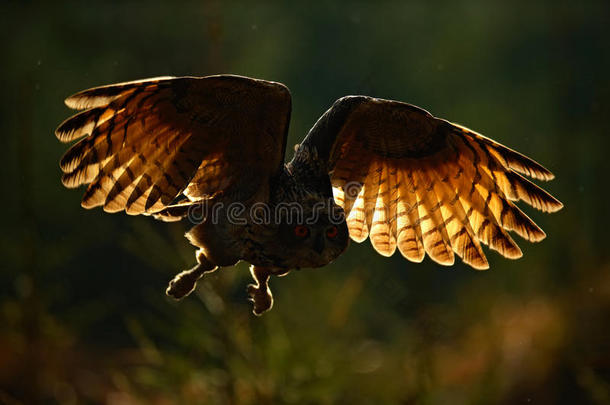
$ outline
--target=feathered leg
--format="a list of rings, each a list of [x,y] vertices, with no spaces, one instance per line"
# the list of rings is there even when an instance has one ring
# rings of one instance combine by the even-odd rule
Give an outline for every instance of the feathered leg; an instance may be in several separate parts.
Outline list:
[[[195,288],[197,282],[204,274],[213,272],[219,267],[212,264],[206,257],[202,249],[198,249],[196,256],[198,264],[193,268],[184,271],[175,276],[170,282],[168,287],[166,290],[166,294],[176,299],[180,299],[190,294]]]
[[[250,267],[250,271],[256,284],[250,284],[247,289],[249,296],[249,300],[254,303],[253,313],[258,316],[271,309],[273,305],[273,297],[268,283],[271,275],[282,276],[288,274],[290,270],[285,269],[281,269],[251,265]]]
[[[272,269],[266,267],[262,267],[251,265],[250,267],[250,271],[256,284],[252,284],[248,285],[247,289],[249,296],[249,300],[253,302],[253,313],[258,316],[272,308],[273,304],[273,297],[268,284],[270,277],[272,273]]]

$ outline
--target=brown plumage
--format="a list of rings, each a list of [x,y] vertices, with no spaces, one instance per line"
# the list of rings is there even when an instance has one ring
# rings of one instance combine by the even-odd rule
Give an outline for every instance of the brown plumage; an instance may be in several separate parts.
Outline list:
[[[523,176],[550,181],[554,176],[537,162],[465,127],[434,117],[418,107],[399,102],[352,95],[338,100],[318,121],[298,148],[291,163],[283,164],[291,105],[290,95],[285,85],[237,76],[221,75],[205,77],[158,78],[93,88],[67,98],[66,105],[83,111],[63,122],[55,132],[61,142],[79,141],[61,158],[62,182],[68,188],[88,185],[81,204],[86,208],[102,206],[105,211],[149,215],[168,221],[189,217],[191,209],[214,209],[215,215],[204,215],[186,236],[197,248],[197,266],[175,277],[167,293],[179,298],[189,293],[203,273],[243,260],[250,261],[257,284],[248,288],[258,315],[271,307],[273,301],[268,286],[269,274],[285,274],[292,268],[325,266],[345,250],[349,238],[362,243],[368,236],[375,250],[386,257],[398,251],[409,261],[421,262],[426,255],[439,264],[452,265],[456,255],[476,270],[490,267],[480,243],[511,259],[523,256],[509,231],[535,243],[545,237],[544,232],[513,203],[521,201],[545,212],[558,211],[563,204]],[[258,221],[256,209],[271,213],[267,221]],[[295,212],[280,211],[290,205],[301,211],[294,219]],[[241,212],[230,212],[237,203]]]
[[[438,264],[449,265],[454,263],[454,253],[476,269],[487,269],[489,265],[480,245],[481,241],[508,258],[519,258],[523,253],[506,231],[514,231],[527,240],[538,241],[544,238],[544,232],[511,202],[521,200],[544,212],[553,212],[561,209],[562,204],[548,193],[521,176],[519,172],[541,180],[549,180],[554,177],[548,170],[532,160],[464,127],[433,117],[425,111],[407,104],[377,99],[365,99],[352,109],[334,142],[341,148],[333,147],[328,159],[334,166],[331,176],[337,203],[344,207],[353,239],[360,242],[369,236],[374,247],[381,255],[392,255],[395,239],[402,255],[411,261],[420,262],[426,252]],[[362,190],[352,202],[346,200],[344,187],[363,183]]]
[[[65,101],[70,108],[87,109],[62,123],[55,133],[62,143],[86,137],[68,151],[61,160],[60,166],[64,172],[62,183],[69,188],[89,184],[82,203],[85,208],[101,206],[108,212],[124,211],[132,215],[156,213],[171,203],[178,194],[182,193],[194,199],[208,197],[220,192],[230,192],[232,188],[241,183],[240,177],[250,177],[251,187],[256,188],[279,169],[283,162],[284,135],[287,129],[290,100],[289,92],[281,85],[263,81],[245,80],[229,76],[216,76],[204,80],[193,78],[161,78],[100,87],[78,93]],[[249,166],[252,160],[258,161],[257,172],[254,176]]]

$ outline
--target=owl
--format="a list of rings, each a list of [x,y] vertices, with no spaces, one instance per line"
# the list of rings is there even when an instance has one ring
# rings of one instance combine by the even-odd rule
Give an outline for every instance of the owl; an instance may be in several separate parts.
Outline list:
[[[65,100],[68,107],[82,111],[64,121],[54,133],[61,142],[77,141],[61,159],[62,183],[69,188],[87,185],[81,205],[85,208],[101,206],[105,212],[150,216],[163,221],[189,220],[193,225],[185,236],[196,249],[196,266],[180,273],[169,284],[166,293],[179,300],[189,294],[203,275],[241,260],[249,262],[254,282],[247,290],[257,316],[270,309],[274,301],[268,284],[271,275],[283,276],[293,269],[322,267],[336,259],[347,249],[350,240],[361,242],[369,238],[375,251],[384,256],[392,256],[397,249],[408,261],[421,262],[426,254],[439,265],[454,265],[456,255],[475,269],[489,268],[482,244],[513,260],[523,255],[508,231],[532,242],[543,240],[545,233],[514,204],[520,200],[546,213],[562,209],[562,203],[523,176],[549,181],[554,175],[535,161],[465,127],[434,116],[415,105],[365,96],[348,96],[338,99],[317,121],[295,150],[292,160],[284,162],[291,108],[290,91],[280,83],[232,75],[217,75],[204,77],[162,77],[98,87],[77,93]]]

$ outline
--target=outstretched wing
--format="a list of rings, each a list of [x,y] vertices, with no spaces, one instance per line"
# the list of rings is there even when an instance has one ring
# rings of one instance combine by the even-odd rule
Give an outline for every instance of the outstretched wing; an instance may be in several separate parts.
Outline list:
[[[61,160],[60,166],[64,173],[62,179],[64,185],[71,188],[89,184],[81,204],[86,208],[101,206],[108,212],[125,211],[129,214],[152,214],[160,211],[182,193],[193,202],[222,193],[234,196],[237,201],[251,197],[275,175],[283,163],[286,138],[290,115],[291,101],[288,89],[282,84],[236,76],[222,75],[203,77],[158,78],[99,87],[77,93],[66,100],[68,107],[85,110],[63,122],[56,130],[57,137],[62,143],[84,138],[70,148]]]
[[[562,209],[562,204],[549,194],[520,175],[525,175],[541,180],[551,180],[553,176],[547,169],[523,155],[466,128],[435,117],[420,108],[404,103],[361,96],[349,96],[338,100],[317,122],[297,151],[296,160],[300,151],[315,156],[322,172],[330,174],[335,201],[344,208],[351,238],[359,243],[369,237],[375,250],[386,257],[392,255],[397,247],[404,257],[415,262],[422,261],[426,253],[436,262],[445,265],[454,264],[454,252],[473,268],[482,269],[490,267],[480,245],[480,241],[509,258],[518,258],[523,254],[507,231],[513,231],[529,241],[539,241],[545,237],[544,232],[512,202],[522,200],[541,211],[552,212]]]

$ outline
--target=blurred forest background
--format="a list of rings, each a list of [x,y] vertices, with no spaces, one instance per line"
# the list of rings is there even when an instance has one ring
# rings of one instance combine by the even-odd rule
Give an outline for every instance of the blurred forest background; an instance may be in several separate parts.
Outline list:
[[[2,212],[0,291],[0,404],[331,404],[610,403],[610,271],[608,202],[610,89],[610,2],[509,2],[473,0],[460,2],[302,2],[188,2],[3,2],[1,9],[3,95],[0,101]],[[66,149],[53,135],[55,127],[72,113],[62,104],[65,97],[87,87],[161,75],[206,75],[230,72],[285,83],[293,93],[293,113],[289,144],[295,144],[335,99],[347,94],[364,94],[409,102],[474,129],[536,159],[556,174],[556,180],[543,185],[566,205],[554,216],[526,210],[549,235],[541,244],[520,243],[525,257],[511,262],[490,251],[491,270],[479,273],[461,264],[446,269],[427,260],[416,266],[397,254],[389,259],[376,255],[368,242],[350,245],[349,253],[323,269],[299,271],[272,281],[276,306],[261,318],[254,317],[244,289],[251,279],[245,263],[209,275],[194,294],[178,304],[163,295],[168,281],[177,272],[194,264],[193,249],[183,237],[187,223],[162,224],[150,219],[81,209],[81,192],[62,188],[58,160]]]

